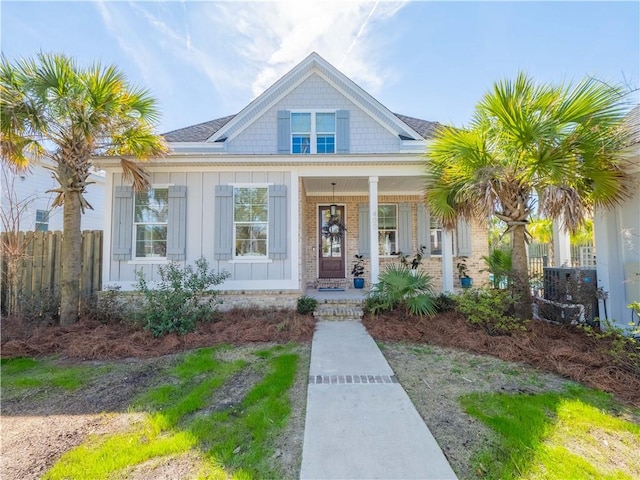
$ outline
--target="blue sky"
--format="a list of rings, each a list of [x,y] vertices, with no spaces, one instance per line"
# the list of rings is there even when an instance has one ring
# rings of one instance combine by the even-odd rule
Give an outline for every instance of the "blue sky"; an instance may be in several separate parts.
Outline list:
[[[97,60],[118,65],[134,84],[148,88],[158,100],[163,115],[158,130],[164,132],[239,112],[249,102],[314,50],[394,112],[463,127],[470,120],[476,103],[496,79],[511,78],[521,69],[542,82],[574,82],[590,74],[613,84],[625,84],[634,89],[640,88],[640,1],[613,2],[534,2],[481,1],[368,2],[344,1],[233,2],[175,1],[21,2],[1,0],[1,50],[9,59],[32,56],[39,51],[63,52],[86,64]],[[639,95],[637,91],[629,98],[638,104]]]

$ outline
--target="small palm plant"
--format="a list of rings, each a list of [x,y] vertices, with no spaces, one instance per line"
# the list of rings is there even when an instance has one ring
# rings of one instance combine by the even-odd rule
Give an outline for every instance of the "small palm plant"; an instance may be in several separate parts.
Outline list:
[[[410,269],[403,265],[392,264],[387,266],[379,278],[379,282],[372,287],[367,300],[367,309],[374,315],[381,312],[392,310],[396,308],[402,308],[412,315],[422,316],[427,315],[434,315],[437,311],[431,277],[427,273],[419,272],[413,275]]]

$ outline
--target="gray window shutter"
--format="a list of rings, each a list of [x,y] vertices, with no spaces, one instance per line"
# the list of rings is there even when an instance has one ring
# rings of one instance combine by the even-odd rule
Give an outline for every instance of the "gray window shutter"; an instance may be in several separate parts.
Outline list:
[[[369,248],[370,244],[370,236],[369,227],[370,223],[369,218],[369,205],[365,203],[361,203],[359,206],[359,230],[358,234],[359,238],[359,253],[365,257],[369,258],[370,252]]]
[[[457,226],[457,230],[458,256],[471,256],[472,252],[471,233],[471,227],[469,223],[465,220],[459,218]]]
[[[412,211],[411,204],[405,203],[400,203],[398,210],[398,231],[397,248],[404,254],[412,254],[413,250],[412,245],[413,245],[412,238]]]
[[[232,259],[233,247],[233,187],[226,185],[217,185],[215,188],[215,233],[214,256],[215,260],[228,260]]]
[[[350,149],[350,133],[349,110],[338,110],[336,113],[336,153],[349,153]]]
[[[290,112],[286,110],[281,110],[277,112],[277,142],[278,154],[291,154],[291,135]]]
[[[186,216],[187,212],[186,203],[187,199],[186,190],[186,186],[170,186],[168,189],[167,251],[167,259],[172,260],[185,260],[186,256]]]
[[[424,256],[430,256],[431,237],[430,234],[430,214],[428,209],[424,203],[418,203],[417,208],[417,233],[418,249],[422,246],[424,246]]]
[[[268,248],[269,258],[274,259],[285,259],[287,256],[287,189],[286,185],[271,185],[269,188],[269,219],[268,240],[269,244]]]
[[[113,235],[113,260],[120,261],[131,260],[132,256],[133,232],[133,188],[130,186],[116,186],[114,195],[112,235]]]

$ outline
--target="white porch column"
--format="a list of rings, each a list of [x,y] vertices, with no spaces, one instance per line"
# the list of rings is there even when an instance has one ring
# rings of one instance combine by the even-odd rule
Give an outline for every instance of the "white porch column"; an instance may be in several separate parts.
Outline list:
[[[454,293],[454,281],[453,258],[453,230],[443,229],[442,232],[442,289],[443,293]]]
[[[369,250],[370,254],[370,282],[372,285],[378,283],[379,271],[380,268],[379,263],[378,236],[378,182],[379,178],[376,176],[371,176],[369,179],[369,204],[370,220],[369,224],[370,228],[369,236],[370,242]]]
[[[571,256],[570,237],[568,232],[562,227],[562,219],[553,219],[553,233],[554,255],[554,266],[559,267],[572,267]]]

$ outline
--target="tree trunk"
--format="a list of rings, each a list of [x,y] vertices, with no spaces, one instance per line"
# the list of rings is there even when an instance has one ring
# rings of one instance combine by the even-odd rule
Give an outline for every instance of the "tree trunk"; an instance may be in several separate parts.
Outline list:
[[[514,225],[513,232],[512,267],[514,276],[513,283],[513,288],[514,292],[518,297],[515,307],[515,315],[522,320],[527,320],[532,318],[532,299],[529,285],[528,268],[528,264],[526,250],[525,225]]]
[[[81,261],[81,208],[80,197],[77,192],[67,191],[65,195],[63,207],[63,230],[62,255],[62,270],[60,320],[60,325],[70,325],[77,322],[79,317]]]

